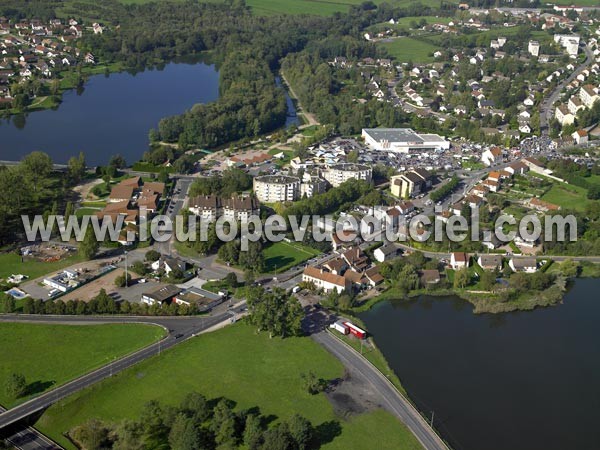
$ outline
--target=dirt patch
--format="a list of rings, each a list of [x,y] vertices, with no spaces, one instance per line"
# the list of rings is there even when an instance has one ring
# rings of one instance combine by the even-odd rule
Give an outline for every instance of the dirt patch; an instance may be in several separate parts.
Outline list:
[[[108,294],[116,291],[115,279],[124,273],[124,269],[116,269],[101,277],[76,289],[61,297],[59,299],[65,302],[72,300],[78,300],[87,302],[98,295],[103,288]]]
[[[79,196],[79,200],[84,201],[88,199],[94,200],[96,197],[90,194],[91,190],[96,186],[105,182],[101,179],[95,179],[86,183],[80,184],[74,187],[73,190]]]
[[[332,405],[335,413],[340,417],[347,418],[380,408],[381,406],[377,399],[378,395],[360,374],[353,373],[346,371],[343,378],[332,381],[325,394]]]

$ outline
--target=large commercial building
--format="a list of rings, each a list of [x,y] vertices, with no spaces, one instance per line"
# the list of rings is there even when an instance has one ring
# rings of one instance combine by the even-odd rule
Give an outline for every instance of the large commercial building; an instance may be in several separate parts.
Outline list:
[[[372,178],[372,167],[363,164],[349,163],[341,163],[339,164],[335,164],[331,166],[323,173],[323,177],[334,187],[336,187],[348,180],[363,180],[367,182],[370,182]]]
[[[265,203],[272,203],[289,201],[293,201],[299,199],[301,194],[301,180],[297,177],[282,175],[266,175],[254,178],[253,183],[253,189],[258,200]]]
[[[450,149],[450,143],[440,136],[435,134],[417,134],[414,130],[407,128],[375,128],[373,129],[362,129],[362,135],[366,144],[374,150],[387,151],[399,153],[409,153],[425,151],[446,150]]]

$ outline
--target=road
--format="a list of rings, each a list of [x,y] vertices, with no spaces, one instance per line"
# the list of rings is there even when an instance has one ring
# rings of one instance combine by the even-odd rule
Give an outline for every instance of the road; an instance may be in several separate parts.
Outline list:
[[[13,427],[9,427],[8,431],[4,433],[0,436],[0,442],[3,438],[11,445],[21,450],[54,450],[62,448],[39,432],[34,428],[17,424]],[[5,408],[0,407],[0,413],[5,412]]]
[[[208,317],[103,317],[75,316],[36,316],[14,315],[0,315],[0,322],[20,322],[70,324],[119,323],[148,323],[157,325],[169,330],[169,335],[160,341],[113,362],[103,367],[56,388],[0,414],[0,430],[48,407],[54,403],[66,397],[128,368],[150,357],[157,355],[162,351],[172,347],[222,322],[231,319],[232,312],[240,313],[245,306],[241,305],[228,312]]]
[[[550,95],[546,97],[540,105],[540,128],[543,134],[548,135],[549,131],[548,125],[553,116],[554,107],[553,106],[558,99],[563,89],[570,83],[587,67],[594,61],[594,55],[590,48],[586,45],[584,49],[586,56],[586,60],[580,65],[564,80],[558,85]]]
[[[426,450],[448,450],[448,446],[441,439],[406,398],[401,395],[387,378],[383,375],[370,363],[354,350],[326,331],[322,331],[312,335],[313,339],[324,347],[344,364],[347,368],[361,373],[364,377],[383,398],[385,403],[384,407],[396,416],[403,423],[407,426]]]

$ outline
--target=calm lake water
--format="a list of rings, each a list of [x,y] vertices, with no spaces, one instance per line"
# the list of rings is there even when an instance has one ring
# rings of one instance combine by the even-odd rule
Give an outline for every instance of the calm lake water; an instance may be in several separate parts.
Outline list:
[[[171,63],[162,68],[148,70],[133,75],[125,72],[91,77],[80,94],[74,91],[66,92],[58,109],[35,112],[22,116],[0,121],[0,160],[19,160],[25,155],[36,150],[47,152],[56,163],[65,163],[70,157],[84,151],[89,166],[106,164],[111,156],[118,153],[124,156],[129,165],[138,160],[148,148],[148,131],[156,126],[161,118],[181,113],[195,104],[211,102],[218,98],[219,75],[214,65],[201,64]],[[288,109],[287,126],[299,124],[294,104],[286,93]]]
[[[435,425],[456,450],[532,450],[600,449],[600,312],[600,279],[583,279],[576,282],[562,305],[539,310],[498,315],[474,315],[470,304],[454,297],[422,297],[417,300],[382,302],[361,316],[379,346],[419,409],[429,415],[434,411]]]
[[[163,117],[181,113],[195,104],[213,101],[218,98],[218,73],[214,65],[171,63],[160,69],[147,70],[133,75],[126,73],[116,73],[106,77],[102,75],[91,77],[85,85],[83,93],[79,95],[74,91],[66,92],[58,109],[35,112],[26,115],[24,127],[18,118],[0,122],[0,160],[18,160],[35,149],[45,151],[58,163],[63,163],[81,151],[85,153],[88,165],[106,164],[111,155],[121,153],[130,164],[139,159],[148,147],[148,133]]]

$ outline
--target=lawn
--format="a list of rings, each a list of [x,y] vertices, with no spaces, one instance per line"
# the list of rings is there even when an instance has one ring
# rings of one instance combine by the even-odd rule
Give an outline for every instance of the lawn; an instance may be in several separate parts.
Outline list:
[[[584,211],[587,205],[594,201],[587,199],[587,190],[581,187],[573,185],[569,185],[562,183],[555,183],[549,191],[542,196],[542,200],[559,205],[564,208],[573,209],[579,211]]]
[[[83,260],[75,254],[59,261],[45,262],[26,258],[24,262],[21,262],[21,257],[15,253],[2,253],[0,256],[0,278],[6,278],[13,274],[22,274],[27,275],[30,279],[34,279],[77,263]]]
[[[61,434],[92,417],[113,421],[138,418],[146,401],[155,399],[165,404],[177,404],[188,392],[197,391],[212,399],[223,396],[235,401],[237,410],[259,407],[262,414],[284,419],[295,413],[305,416],[317,427],[331,421],[339,421],[342,433],[321,448],[328,449],[366,448],[415,449],[420,447],[407,429],[390,414],[380,411],[353,417],[349,421],[336,417],[331,405],[323,394],[309,395],[302,386],[301,374],[310,370],[323,379],[334,379],[344,375],[341,363],[309,338],[269,339],[267,333],[256,334],[253,328],[242,323],[194,338],[90,388],[80,392],[49,408],[35,426],[67,448],[74,448]]]
[[[299,264],[322,253],[317,250],[298,243],[290,243],[282,241],[273,243],[264,249],[263,253],[265,260],[265,273],[281,272],[285,271],[294,266]]]
[[[410,61],[419,63],[426,62],[430,62],[434,60],[432,54],[439,48],[431,44],[407,37],[401,37],[388,42],[381,42],[377,44],[386,49],[390,56],[394,58],[399,62],[406,62]]]
[[[86,325],[82,326],[13,323],[0,323],[0,341],[2,345],[0,352],[0,404],[6,407],[10,407],[27,399],[69,381],[107,363],[117,357],[130,353],[159,339],[164,333],[163,329],[155,326],[135,324]],[[23,373],[28,384],[28,395],[15,401],[7,395],[4,388],[6,380],[11,373]]]

